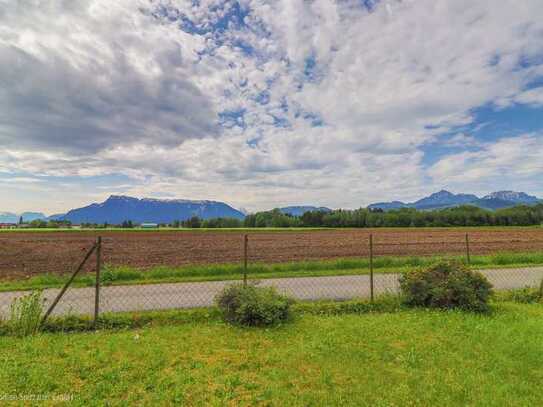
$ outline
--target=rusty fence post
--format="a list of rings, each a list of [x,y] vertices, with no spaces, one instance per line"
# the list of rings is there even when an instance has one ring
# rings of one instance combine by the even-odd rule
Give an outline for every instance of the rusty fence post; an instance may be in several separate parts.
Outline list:
[[[469,238],[468,233],[466,233],[465,238],[466,248],[466,252],[467,264],[470,265],[471,263],[470,246]]]
[[[244,259],[243,284],[245,288],[247,285],[247,274],[248,254],[248,236],[246,233],[244,236]]]
[[[369,244],[370,258],[369,256],[370,262],[370,299],[372,303],[374,300],[374,278],[373,257],[373,236],[374,235],[370,234],[369,239]]]
[[[102,251],[102,239],[100,235],[96,242],[96,272],[95,295],[95,299],[94,322],[94,327],[96,327],[98,322],[100,303],[100,283],[101,285],[100,277],[102,262],[102,257],[101,259]]]

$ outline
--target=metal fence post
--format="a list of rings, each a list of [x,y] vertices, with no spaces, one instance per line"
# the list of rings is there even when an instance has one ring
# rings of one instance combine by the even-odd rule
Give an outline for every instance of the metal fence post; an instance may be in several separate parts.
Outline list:
[[[465,237],[466,247],[466,251],[467,263],[468,265],[471,264],[470,248],[469,239],[468,233],[466,233]]]
[[[99,235],[96,242],[96,273],[95,296],[95,302],[94,323],[94,327],[96,327],[99,315],[100,297],[100,281],[101,265],[102,243],[102,239]]]
[[[43,325],[47,319],[51,314],[60,300],[76,277],[83,268],[90,257],[95,250],[97,246],[95,243],[87,253],[82,261],[58,294],[48,309],[42,319],[41,324]]]
[[[370,299],[372,303],[374,300],[374,280],[373,259],[373,236],[374,235],[370,234],[369,239],[370,260]]]
[[[245,288],[247,285],[247,273],[248,253],[248,236],[246,233],[244,236],[244,267],[243,284]]]

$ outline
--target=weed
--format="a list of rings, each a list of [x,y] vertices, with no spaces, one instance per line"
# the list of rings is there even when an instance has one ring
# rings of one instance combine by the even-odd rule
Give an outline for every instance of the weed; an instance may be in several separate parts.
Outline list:
[[[35,334],[39,331],[43,313],[43,302],[41,294],[41,291],[35,291],[23,297],[16,298],[11,305],[11,309],[10,318],[7,325],[11,333],[16,336],[23,337]]]

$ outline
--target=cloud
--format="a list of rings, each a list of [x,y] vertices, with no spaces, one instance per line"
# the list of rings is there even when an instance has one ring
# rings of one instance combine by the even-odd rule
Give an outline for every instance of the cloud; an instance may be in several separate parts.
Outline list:
[[[455,183],[459,185],[472,182],[488,182],[500,185],[516,185],[522,182],[528,184],[535,179],[540,179],[543,175],[543,163],[540,158],[543,150],[543,134],[525,134],[520,136],[503,138],[495,142],[487,143],[477,151],[471,152],[464,152],[448,156],[440,160],[429,169],[428,173],[435,179],[445,183]]]
[[[360,1],[292,0],[190,1],[186,0],[138,1],[51,1],[46,3],[25,1],[5,7],[0,16],[0,103],[8,108],[0,110],[0,171],[63,177],[124,174],[132,180],[131,193],[142,195],[162,193],[185,197],[225,199],[251,209],[302,201],[337,206],[355,206],[390,197],[415,198],[442,184],[442,179],[473,181],[483,176],[491,180],[502,166],[492,165],[472,151],[445,157],[430,169],[425,167],[422,147],[430,143],[488,151],[490,146],[463,134],[442,137],[474,122],[473,109],[484,105],[516,102],[540,106],[539,91],[529,87],[543,72],[540,58],[543,53],[543,2],[506,0],[496,7],[494,1],[381,1],[364,8]],[[461,160],[470,165],[468,175],[455,173]]]
[[[534,88],[521,93],[514,98],[514,102],[516,103],[529,105],[533,107],[543,107],[543,87],[537,87],[539,88]]]
[[[465,148],[478,147],[483,144],[477,140],[473,135],[460,132],[452,135],[445,134],[445,135],[441,137],[436,141],[439,145],[447,147],[452,147]]]
[[[176,146],[188,139],[217,135],[215,105],[198,85],[199,75],[193,68],[199,42],[198,38],[180,32],[174,33],[140,11],[136,1],[102,2],[76,0],[44,2],[26,1],[8,3],[1,14],[0,49],[0,104],[0,143],[7,149],[49,150],[74,154],[96,153],[114,146],[138,143],[153,145]]]

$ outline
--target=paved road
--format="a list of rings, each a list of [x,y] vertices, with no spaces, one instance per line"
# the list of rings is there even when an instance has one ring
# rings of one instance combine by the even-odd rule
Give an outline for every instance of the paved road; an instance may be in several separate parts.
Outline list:
[[[233,281],[218,281],[214,282],[177,283],[146,285],[118,286],[102,287],[100,307],[102,312],[136,311],[199,307],[212,305],[214,296],[226,285]],[[281,291],[295,298],[304,300],[368,298],[370,294],[368,275],[356,275],[352,276],[335,276],[271,279],[260,280],[261,286],[275,286]],[[497,289],[521,288],[526,286],[537,287],[543,278],[543,267],[487,270],[481,271]],[[77,314],[81,315],[93,313],[94,303],[94,288],[70,288],[54,311],[55,315]],[[398,274],[375,274],[375,295],[385,293],[398,293]],[[9,315],[10,305],[14,299],[26,294],[25,292],[0,292],[0,317]],[[60,289],[49,289],[44,291],[45,302],[47,306],[56,296]]]

